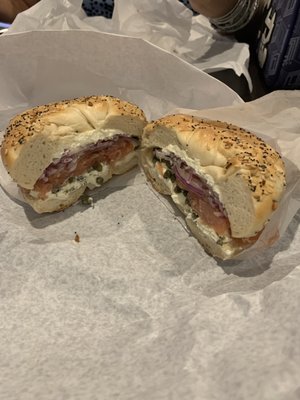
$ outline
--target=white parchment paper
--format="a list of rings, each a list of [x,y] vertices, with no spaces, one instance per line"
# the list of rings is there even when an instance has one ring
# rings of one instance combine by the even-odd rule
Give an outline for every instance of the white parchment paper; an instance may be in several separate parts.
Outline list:
[[[94,193],[94,208],[78,204],[60,213],[40,216],[7,193],[7,186],[1,173],[0,211],[0,398],[7,400],[121,399],[230,400],[235,399],[298,400],[300,395],[299,383],[300,369],[300,319],[299,212],[293,217],[281,239],[272,247],[247,259],[221,263],[209,257],[171,211],[169,205],[146,184],[143,176],[137,169]],[[93,32],[29,32],[0,36],[0,130],[4,129],[10,116],[32,105],[73,96],[105,92],[122,96],[144,107],[150,119],[180,108],[191,109],[206,117],[231,120],[273,139],[289,161],[299,167],[299,125],[298,120],[299,92],[281,92],[245,105],[230,89],[193,67],[157,47],[138,39]],[[298,206],[298,198],[293,188],[292,205],[294,215]],[[80,241],[75,241],[75,232],[79,235]],[[299,178],[296,172],[295,189]]]
[[[201,70],[208,72],[219,71],[225,69],[231,69],[239,76],[244,75],[248,81],[249,87],[252,88],[251,79],[248,72],[249,56],[250,56],[248,44],[238,42],[232,37],[218,34],[210,25],[209,21],[201,15],[193,16],[192,11],[176,0],[128,0],[124,1],[116,0],[112,20],[99,16],[87,17],[81,7],[82,0],[41,0],[38,4],[18,16],[7,34],[35,30],[56,30],[63,31],[79,29],[83,31],[88,31],[112,33],[138,38],[148,41],[188,62]]]

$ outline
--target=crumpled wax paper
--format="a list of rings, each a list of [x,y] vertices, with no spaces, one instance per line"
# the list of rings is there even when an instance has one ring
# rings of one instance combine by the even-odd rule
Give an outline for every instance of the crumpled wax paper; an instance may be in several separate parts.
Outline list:
[[[6,400],[114,399],[230,400],[234,399],[299,400],[300,351],[299,316],[300,294],[299,241],[299,212],[293,217],[281,239],[272,247],[245,260],[219,262],[207,255],[163,199],[148,186],[140,170],[136,169],[93,193],[94,206],[86,206],[80,203],[60,213],[39,215],[6,192],[6,182],[1,172],[0,211],[0,397]],[[229,118],[260,133],[273,138],[286,158],[298,166],[299,128],[296,117],[299,107],[298,92],[283,92],[245,105],[225,86],[166,52],[141,40],[91,32],[35,32],[0,36],[0,115],[0,131],[4,128],[12,115],[32,105],[68,97],[106,91],[136,102],[145,108],[149,118],[158,117],[176,109],[204,110],[198,113],[207,117]],[[139,56],[141,63],[136,67],[133,57],[124,57],[123,46],[130,55]],[[293,190],[294,213],[298,198]],[[147,68],[143,61],[146,54],[150,63]],[[94,49],[105,49],[101,56]],[[223,107],[209,111],[208,107]],[[274,137],[268,126],[274,127]]]
[[[212,28],[207,18],[201,15],[194,16],[190,10],[177,0],[129,0],[123,1],[115,0],[115,4],[112,19],[108,19],[101,16],[87,17],[81,7],[82,0],[41,0],[38,4],[22,13],[17,17],[7,34],[35,30],[85,30],[110,33],[143,39],[179,57],[199,69],[209,73],[226,69],[232,69],[239,76],[244,75],[248,82],[250,89],[252,88],[251,78],[248,71],[250,53],[248,44],[237,42],[233,37],[221,35]]]

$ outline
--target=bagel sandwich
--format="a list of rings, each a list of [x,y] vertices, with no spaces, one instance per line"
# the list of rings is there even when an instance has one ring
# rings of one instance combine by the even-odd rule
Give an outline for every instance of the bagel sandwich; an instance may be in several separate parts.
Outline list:
[[[125,173],[137,164],[138,159],[137,154],[143,129],[147,122],[143,111],[135,105],[112,96],[90,96],[61,101],[35,107],[12,118],[6,130],[1,147],[1,155],[3,163],[11,177],[18,185],[25,201],[38,213],[60,211],[74,204],[83,194],[87,188],[91,189],[101,186],[113,176]]]
[[[232,258],[256,242],[279,202],[285,187],[285,166],[280,154],[263,140],[247,130],[225,122],[202,119],[188,115],[177,114],[164,117],[148,124],[144,129],[140,154],[140,164],[150,182],[159,193],[170,196],[175,204],[184,215],[187,226],[207,252],[213,256],[224,260]]]

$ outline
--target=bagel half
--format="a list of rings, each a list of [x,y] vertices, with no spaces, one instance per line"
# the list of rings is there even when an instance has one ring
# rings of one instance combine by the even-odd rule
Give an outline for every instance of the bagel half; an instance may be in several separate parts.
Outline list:
[[[91,189],[100,186],[108,180],[115,174],[123,174],[137,164],[137,150],[139,146],[142,131],[147,122],[143,111],[135,105],[111,96],[91,96],[67,100],[36,107],[26,111],[14,117],[7,128],[1,148],[2,161],[13,180],[19,185],[25,201],[31,205],[36,212],[40,213],[58,211],[65,209],[76,202],[84,192],[87,187]]]
[[[184,215],[189,228],[208,253],[221,259],[230,259],[256,241],[276,208],[284,190],[285,184],[285,166],[278,152],[258,137],[242,128],[223,122],[200,119],[189,115],[178,114],[164,117],[147,125],[144,130],[140,155],[140,163],[147,177],[158,192],[169,195]]]

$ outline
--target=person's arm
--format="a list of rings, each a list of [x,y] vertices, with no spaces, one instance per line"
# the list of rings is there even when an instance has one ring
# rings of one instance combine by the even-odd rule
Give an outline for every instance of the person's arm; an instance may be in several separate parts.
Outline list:
[[[233,9],[237,2],[237,0],[189,0],[189,2],[194,11],[195,11],[209,18],[218,18],[223,16]]]
[[[239,41],[248,42],[249,44],[253,44],[257,37],[257,32],[260,25],[264,6],[267,0],[189,0],[191,6],[194,10],[210,19],[212,26],[220,32],[226,34],[234,34]]]
[[[1,0],[0,7],[0,20],[3,22],[12,22],[17,15],[19,13],[29,8],[38,2],[40,0]]]

